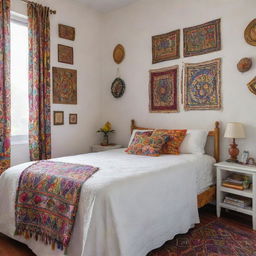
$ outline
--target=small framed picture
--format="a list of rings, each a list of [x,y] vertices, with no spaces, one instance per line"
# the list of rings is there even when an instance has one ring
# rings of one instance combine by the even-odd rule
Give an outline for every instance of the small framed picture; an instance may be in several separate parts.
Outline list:
[[[58,62],[69,64],[73,65],[73,47],[68,46],[64,45],[58,44]]]
[[[77,114],[70,114],[69,117],[69,124],[77,124]]]
[[[64,123],[64,111],[54,111],[54,125],[63,125]]]
[[[249,157],[249,151],[243,151],[242,156],[241,154],[240,162],[243,164],[247,164]]]
[[[75,39],[75,28],[73,27],[61,24],[59,24],[59,37],[62,38],[69,40],[70,40],[74,41]]]

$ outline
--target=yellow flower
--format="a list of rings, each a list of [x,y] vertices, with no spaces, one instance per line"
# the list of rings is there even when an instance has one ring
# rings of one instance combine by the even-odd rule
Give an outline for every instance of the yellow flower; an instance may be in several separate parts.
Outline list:
[[[111,123],[110,122],[106,122],[104,126],[102,128],[103,131],[106,132],[110,131],[112,127]]]
[[[110,122],[106,122],[102,128],[101,128],[97,131],[98,133],[101,132],[105,134],[106,136],[108,133],[112,133],[116,131],[114,130],[112,130],[112,126]]]

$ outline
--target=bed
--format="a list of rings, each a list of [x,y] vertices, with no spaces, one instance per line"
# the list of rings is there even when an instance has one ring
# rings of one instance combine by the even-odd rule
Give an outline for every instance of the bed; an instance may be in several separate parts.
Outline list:
[[[216,121],[215,124],[213,131],[209,131],[208,136],[209,138],[213,138],[213,151],[209,151],[211,152],[208,154],[212,154],[216,162],[219,162],[220,158],[220,130],[219,125],[220,125],[218,121]],[[198,208],[200,208],[211,202],[215,199],[216,195],[216,186],[214,185],[210,185],[212,186],[206,187],[207,188],[201,190],[197,197],[198,204]],[[135,120],[131,120],[131,134],[135,129],[138,130],[150,130],[153,128],[149,128],[141,127],[136,125]]]
[[[82,164],[88,164],[100,167],[99,171],[83,185],[76,221],[68,253],[71,256],[144,256],[151,250],[160,246],[166,241],[173,238],[176,234],[185,233],[199,221],[197,205],[201,206],[213,198],[214,191],[210,174],[214,162],[219,160],[218,153],[219,128],[217,123],[215,129],[208,134],[214,138],[214,158],[208,155],[195,155],[191,154],[177,155],[163,155],[156,157],[129,155],[122,149],[118,149],[104,152],[85,154],[54,159],[58,161]],[[0,232],[21,242],[26,244],[39,256],[63,255],[62,251],[52,251],[50,247],[32,239],[26,240],[22,237],[13,235],[15,228],[15,199],[17,186],[20,174],[31,162],[9,168],[0,178]],[[132,129],[141,129],[132,120]],[[204,198],[203,202],[199,203],[197,198]]]

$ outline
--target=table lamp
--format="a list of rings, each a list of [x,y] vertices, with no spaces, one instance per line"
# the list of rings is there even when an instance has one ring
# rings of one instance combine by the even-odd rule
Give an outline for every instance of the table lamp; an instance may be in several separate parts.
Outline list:
[[[236,147],[239,146],[235,143],[235,139],[241,138],[245,138],[245,133],[244,128],[242,123],[234,122],[232,122],[227,124],[224,136],[226,138],[231,138],[233,139],[233,143],[231,144],[229,149],[230,159],[226,160],[229,162],[238,162],[237,157],[239,153],[239,149]]]

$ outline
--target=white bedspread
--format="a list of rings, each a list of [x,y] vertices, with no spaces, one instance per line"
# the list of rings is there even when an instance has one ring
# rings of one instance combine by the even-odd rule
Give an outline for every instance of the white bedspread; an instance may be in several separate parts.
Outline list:
[[[194,224],[199,222],[197,203],[197,171],[204,165],[209,165],[209,162],[213,162],[212,158],[206,155],[195,155],[189,154],[176,156],[170,155],[163,155],[159,157],[153,157],[130,155],[124,153],[124,149],[118,149],[104,152],[86,154],[55,159],[54,160],[73,163],[94,165],[101,168],[83,186],[75,225],[68,253],[71,256],[144,256],[151,250],[160,246],[166,241],[181,233],[186,233]],[[0,178],[0,232],[12,237],[15,229],[15,198],[19,177],[23,169],[32,163],[26,163],[10,168]],[[52,251],[50,247],[34,240],[26,240],[18,235],[13,238],[26,244],[39,256],[53,256],[64,255],[60,250]]]

